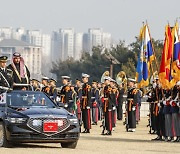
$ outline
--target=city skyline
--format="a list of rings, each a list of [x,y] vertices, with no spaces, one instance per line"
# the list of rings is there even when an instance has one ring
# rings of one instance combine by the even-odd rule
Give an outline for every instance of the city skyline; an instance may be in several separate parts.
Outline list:
[[[0,14],[1,22],[0,27],[8,26],[17,27],[23,26],[28,28],[26,29],[42,29],[44,33],[50,34],[51,32],[60,28],[64,28],[71,27],[75,28],[79,32],[83,32],[90,27],[92,28],[101,27],[106,31],[112,34],[112,36],[116,41],[121,40],[125,40],[127,44],[131,43],[135,40],[135,36],[138,36],[143,21],[148,21],[152,38],[164,40],[164,33],[165,25],[169,22],[172,26],[177,18],[179,18],[179,11],[180,1],[176,0],[172,0],[170,4],[168,0],[153,0],[146,4],[144,0],[133,1],[129,0],[114,0],[110,1],[98,0],[99,1],[93,0],[89,1],[79,0],[74,1],[66,0],[57,0],[49,1],[51,0],[44,1],[40,0],[36,1],[34,0],[28,1],[18,0],[14,1],[6,0],[1,3],[2,9],[1,7]]]

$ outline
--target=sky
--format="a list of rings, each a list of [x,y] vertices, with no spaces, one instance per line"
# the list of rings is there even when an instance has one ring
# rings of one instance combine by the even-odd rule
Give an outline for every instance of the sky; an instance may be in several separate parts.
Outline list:
[[[87,32],[89,28],[103,28],[103,31],[111,33],[113,38],[116,40],[124,40],[127,44],[131,43],[135,40],[135,36],[138,36],[143,21],[147,21],[150,28],[151,36],[156,39],[164,40],[164,35],[165,25],[169,22],[173,26],[177,17],[180,24],[180,0],[0,0],[1,7],[0,10],[0,27],[11,27],[16,28],[21,26],[27,29],[41,29],[45,33],[51,34],[51,32],[60,28],[74,28],[76,32]]]

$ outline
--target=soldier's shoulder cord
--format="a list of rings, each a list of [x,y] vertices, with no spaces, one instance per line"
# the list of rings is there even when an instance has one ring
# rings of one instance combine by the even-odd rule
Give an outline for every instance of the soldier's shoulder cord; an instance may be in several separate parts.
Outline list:
[[[70,91],[70,87],[68,86],[66,86],[65,89],[66,92],[69,92]]]
[[[139,89],[134,88],[136,89],[133,89],[132,94],[135,94],[133,95],[137,94],[138,90]]]
[[[78,93],[81,89],[82,91],[82,87],[81,86],[78,90]]]

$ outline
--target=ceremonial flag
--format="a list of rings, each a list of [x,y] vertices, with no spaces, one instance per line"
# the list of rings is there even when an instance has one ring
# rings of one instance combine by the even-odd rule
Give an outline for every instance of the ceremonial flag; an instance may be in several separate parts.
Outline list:
[[[140,52],[138,56],[138,61],[136,71],[136,79],[138,86],[138,88],[140,88],[144,86],[148,86],[149,84],[150,69],[150,65],[154,59],[154,54],[150,37],[149,29],[147,25],[144,25],[142,29],[141,27],[140,36],[141,48]]]
[[[167,89],[167,88],[169,89],[173,87],[175,83],[175,81],[172,76],[172,70],[171,68],[173,67],[171,66],[172,64],[173,45],[173,40],[171,28],[168,24],[165,29],[165,38],[163,50],[161,61],[159,75],[159,79],[161,84],[163,88]]]
[[[178,23],[176,23],[173,29],[174,43],[173,59],[172,66],[173,74],[172,74],[175,80],[178,81],[180,80],[180,42],[178,34],[179,26],[178,28]]]

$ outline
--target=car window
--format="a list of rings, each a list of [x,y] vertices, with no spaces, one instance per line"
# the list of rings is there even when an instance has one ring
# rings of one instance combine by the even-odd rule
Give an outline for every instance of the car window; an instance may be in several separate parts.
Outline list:
[[[7,100],[6,100],[8,105],[13,106],[19,106],[17,107],[24,106],[32,106],[30,107],[35,106],[54,107],[55,105],[44,93],[40,93],[32,92],[22,91],[24,92],[12,92],[7,94]]]

